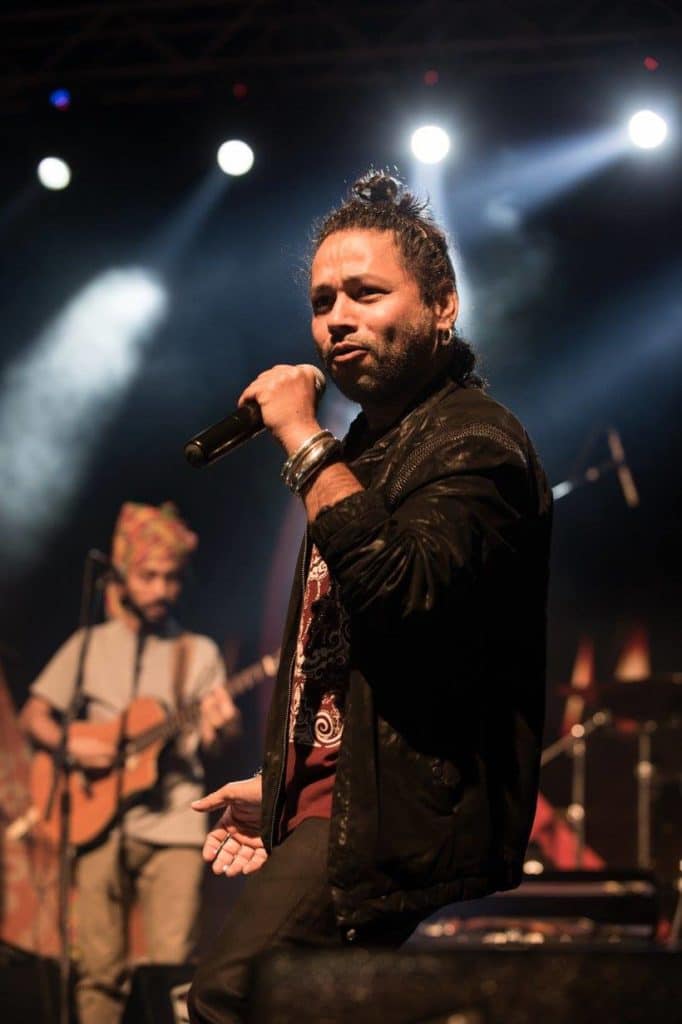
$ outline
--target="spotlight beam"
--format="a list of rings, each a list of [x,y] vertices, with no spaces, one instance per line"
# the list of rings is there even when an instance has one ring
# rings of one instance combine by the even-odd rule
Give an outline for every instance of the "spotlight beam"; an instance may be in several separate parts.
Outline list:
[[[142,268],[129,268],[104,272],[83,289],[45,329],[28,352],[9,366],[0,382],[0,453],[6,477],[0,498],[0,542],[4,547],[3,562],[6,568],[26,563],[39,552],[39,544],[65,517],[98,438],[139,366],[142,346],[162,320],[168,303],[161,280]]]
[[[477,166],[451,192],[451,211],[460,239],[476,242],[501,226],[500,217],[487,219],[486,211],[504,209],[508,215],[508,225],[515,228],[518,222],[513,213],[520,217],[530,214],[552,201],[620,157],[627,149],[621,131],[610,130],[551,142],[538,143],[500,153],[494,160]]]

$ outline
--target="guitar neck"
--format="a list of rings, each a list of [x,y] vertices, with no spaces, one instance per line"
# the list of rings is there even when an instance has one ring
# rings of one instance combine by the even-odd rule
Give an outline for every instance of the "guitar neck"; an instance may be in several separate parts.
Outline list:
[[[238,696],[246,692],[266,679],[274,677],[278,668],[280,651],[263,656],[259,661],[229,678],[226,683],[226,689],[231,696]]]
[[[202,696],[184,705],[177,710],[169,713],[163,721],[130,739],[126,745],[127,753],[139,753],[150,745],[159,741],[165,744],[184,729],[197,724],[199,718]],[[236,697],[248,691],[266,679],[275,676],[279,662],[279,650],[273,654],[266,655],[257,662],[226,680],[225,688],[231,696]]]

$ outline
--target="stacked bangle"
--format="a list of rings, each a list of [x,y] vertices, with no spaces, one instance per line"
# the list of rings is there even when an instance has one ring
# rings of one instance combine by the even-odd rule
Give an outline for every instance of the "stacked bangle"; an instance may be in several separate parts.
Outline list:
[[[307,485],[320,470],[331,462],[338,459],[342,450],[341,442],[328,430],[321,430],[310,437],[290,456],[284,464],[281,471],[282,481],[299,497]]]

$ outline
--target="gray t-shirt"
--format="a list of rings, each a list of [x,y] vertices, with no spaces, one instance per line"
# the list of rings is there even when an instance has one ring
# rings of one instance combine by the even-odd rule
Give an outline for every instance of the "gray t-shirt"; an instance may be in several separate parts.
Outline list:
[[[151,634],[145,638],[136,690],[133,695],[133,677],[139,635],[117,619],[93,627],[84,667],[83,682],[86,719],[100,722],[109,720],[122,713],[135,697],[152,697],[171,710],[175,707],[174,681],[179,628],[171,622],[165,635]],[[125,832],[136,838],[159,845],[201,845],[205,837],[206,817],[191,810],[190,802],[203,794],[203,773],[194,742],[184,737],[181,743],[176,742],[160,756],[160,779],[154,789],[142,795],[126,813],[124,819]],[[65,712],[71,700],[82,637],[80,629],[62,645],[31,686],[31,695],[43,698],[57,711]],[[189,634],[188,657],[183,688],[183,701],[190,701],[216,684],[225,682],[225,668],[217,646],[208,636]]]

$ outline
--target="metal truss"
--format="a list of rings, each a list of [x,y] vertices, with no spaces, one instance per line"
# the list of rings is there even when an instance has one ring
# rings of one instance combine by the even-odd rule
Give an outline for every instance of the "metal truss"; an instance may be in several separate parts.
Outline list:
[[[671,0],[620,2],[536,0],[384,0],[339,4],[323,0],[292,0],[288,3],[267,0],[119,0],[83,0],[79,3],[43,3],[5,2],[0,9],[0,100],[5,108],[30,104],[32,96],[60,84],[87,90],[89,98],[110,102],[202,95],[240,80],[275,80],[314,86],[345,85],[364,79],[392,78],[404,71],[435,67],[445,72],[487,75],[529,72],[590,64],[621,53],[643,58],[647,46],[679,47],[682,36],[682,3]]]

